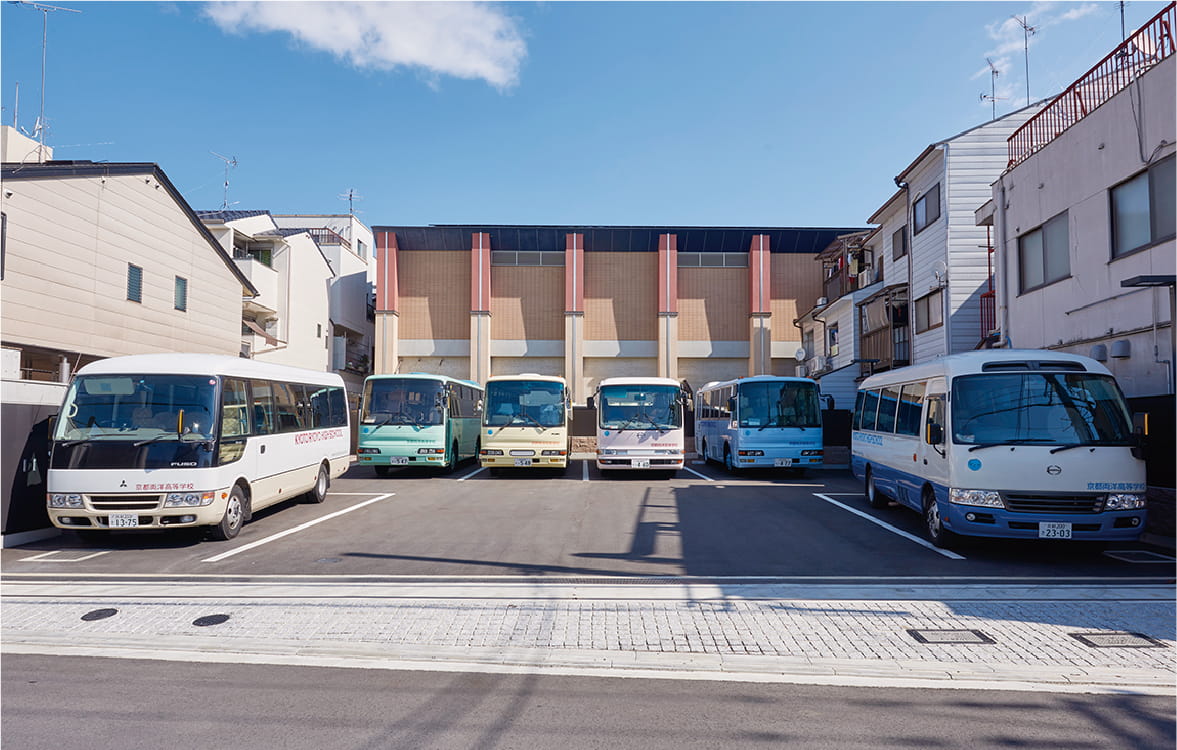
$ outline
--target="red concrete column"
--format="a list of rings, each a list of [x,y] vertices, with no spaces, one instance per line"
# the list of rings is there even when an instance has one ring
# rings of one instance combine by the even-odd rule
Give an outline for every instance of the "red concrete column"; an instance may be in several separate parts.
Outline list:
[[[566,292],[565,313],[583,313],[584,309],[584,234],[567,234],[565,255],[566,281],[565,286]]]
[[[753,235],[749,252],[750,307],[749,314],[771,314],[771,270],[770,235]]]
[[[658,314],[671,313],[677,314],[678,293],[677,288],[677,236],[673,234],[664,234],[659,236],[658,261]]]
[[[399,302],[398,263],[398,246],[395,232],[379,232],[376,237],[377,245],[376,304],[376,312],[398,312]]]
[[[491,242],[489,233],[473,233],[472,238],[471,311],[473,313],[489,313],[491,300],[490,265]]]

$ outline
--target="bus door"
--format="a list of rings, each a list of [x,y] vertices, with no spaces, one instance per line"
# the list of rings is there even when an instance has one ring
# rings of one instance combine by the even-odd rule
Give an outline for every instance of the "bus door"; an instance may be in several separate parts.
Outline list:
[[[947,401],[946,382],[944,378],[934,378],[928,382],[922,426],[922,433],[918,442],[918,474],[933,484],[943,487],[948,486],[950,460],[948,455],[949,433],[947,421]],[[922,498],[918,492],[906,493],[901,502],[917,510],[922,512]]]

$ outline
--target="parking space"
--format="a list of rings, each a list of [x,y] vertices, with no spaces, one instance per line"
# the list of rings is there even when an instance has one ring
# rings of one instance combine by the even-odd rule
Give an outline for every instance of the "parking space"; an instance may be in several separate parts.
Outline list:
[[[858,485],[846,471],[819,470],[800,475],[771,470],[730,474],[715,465],[693,464],[673,475],[599,471],[591,460],[575,460],[564,472],[521,470],[492,475],[469,463],[446,475],[407,467],[378,478],[370,469],[356,467],[334,482],[326,504],[285,503],[261,512],[232,542],[209,542],[199,532],[117,533],[95,544],[69,534],[2,552],[6,574],[134,576],[512,576],[631,576],[784,577],[808,579],[984,578],[1125,579],[1172,576],[1173,558],[1138,545],[1120,544],[1108,553],[1078,544],[978,541],[947,553],[925,542],[919,515],[900,508],[870,509]]]

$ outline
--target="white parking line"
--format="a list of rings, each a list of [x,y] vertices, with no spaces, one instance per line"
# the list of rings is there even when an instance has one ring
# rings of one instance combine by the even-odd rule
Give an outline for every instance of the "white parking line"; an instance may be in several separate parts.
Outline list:
[[[464,481],[469,478],[474,476],[479,473],[483,471],[486,467],[480,467],[474,471],[458,479],[457,481]]]
[[[105,550],[92,553],[83,557],[64,559],[46,559],[51,556],[63,552],[63,550],[54,550],[29,557],[20,559],[19,562],[30,562],[35,561],[44,562],[67,563],[79,562],[87,560],[110,553],[111,550]]]
[[[814,493],[815,496],[852,513],[909,540],[951,559],[962,560],[966,558],[954,552],[936,547],[927,541],[888,524],[866,513],[842,503],[825,494]]]
[[[388,493],[319,518],[240,547],[203,560],[200,562],[217,562],[237,554],[263,545],[306,529],[310,527],[395,495],[395,493]]]
[[[716,481],[712,478],[707,476],[684,465],[683,469],[709,482]]]
[[[589,482],[589,474],[588,461],[582,461],[582,481]]]

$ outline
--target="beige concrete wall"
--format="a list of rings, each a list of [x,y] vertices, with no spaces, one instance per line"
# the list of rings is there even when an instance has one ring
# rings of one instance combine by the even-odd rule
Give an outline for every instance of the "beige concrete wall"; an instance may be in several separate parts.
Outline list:
[[[821,265],[813,254],[775,254],[771,256],[772,341],[793,341],[800,338],[799,331],[792,322],[811,309],[822,293]]]
[[[6,263],[0,324],[6,342],[107,356],[141,353],[181,351],[239,354],[241,343],[241,283],[172,196],[148,174],[121,176],[7,180],[4,188],[13,193],[3,203],[7,220]],[[127,300],[128,262],[143,268],[142,303]],[[174,310],[175,276],[188,280],[187,311]]]
[[[521,340],[555,340],[564,338],[564,267],[524,267],[492,266],[491,281],[491,339],[496,340],[516,339]]]
[[[400,334],[401,339],[468,339],[470,335],[470,287],[471,281],[470,254],[466,252],[423,251],[413,252],[401,251],[398,255]]]
[[[657,339],[657,266],[658,258],[656,253],[585,253],[585,340],[624,341]]]
[[[678,324],[678,337],[680,341],[717,340],[748,340],[749,290],[748,270],[744,268],[678,268],[679,311]]]

